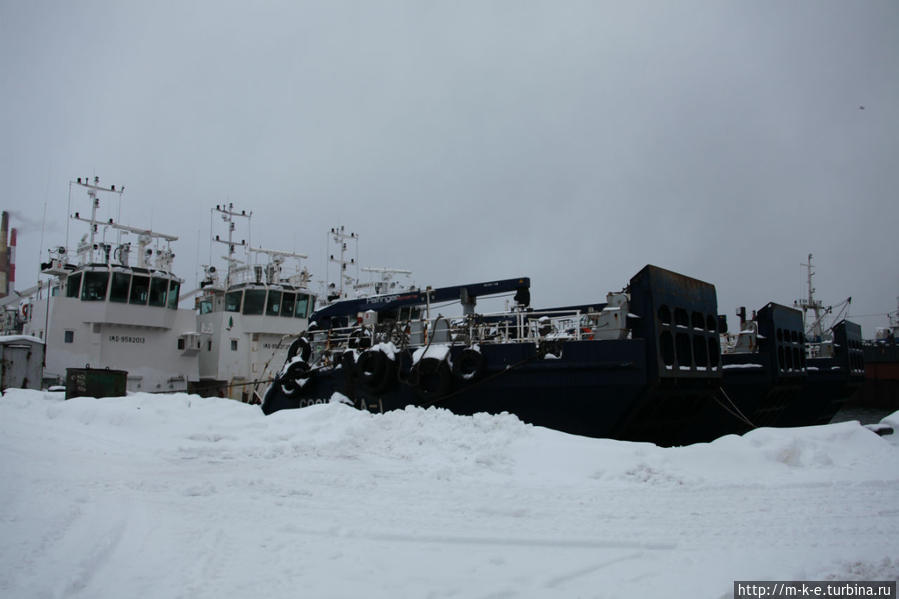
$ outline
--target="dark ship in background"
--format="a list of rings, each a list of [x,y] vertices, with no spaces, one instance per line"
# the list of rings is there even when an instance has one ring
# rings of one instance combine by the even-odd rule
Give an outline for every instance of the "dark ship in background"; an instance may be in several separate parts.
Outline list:
[[[899,345],[896,340],[899,335],[899,298],[897,298],[897,310],[888,314],[889,326],[878,328],[872,340],[866,340],[863,345],[866,379],[863,388],[853,400],[853,404],[863,407],[884,410],[899,410]]]
[[[411,289],[386,295],[337,301],[313,313],[309,331],[292,343],[285,364],[265,394],[262,407],[265,414],[339,399],[360,409],[380,412],[412,406],[440,406],[458,414],[509,412],[530,423],[580,435],[672,445],[704,441],[761,426],[798,426],[828,422],[865,379],[860,326],[841,320],[818,338],[806,334],[801,310],[770,303],[748,318],[742,309],[739,332],[727,334],[726,318],[719,316],[714,285],[649,264],[632,277],[624,290],[607,294],[605,303],[542,309],[530,307],[530,281],[526,277],[433,289]],[[513,308],[499,314],[479,314],[474,310],[479,296],[514,295]],[[437,304],[461,302],[463,316],[451,318],[433,314]]]
[[[852,300],[848,298],[836,306],[825,306],[814,295],[812,254],[806,263],[808,296],[795,302],[793,308],[770,302],[747,319],[745,307],[738,309],[740,327],[738,333],[728,334],[725,317],[721,317],[724,381],[721,393],[732,401],[711,406],[692,424],[682,437],[683,442],[709,441],[724,434],[741,434],[760,426],[793,427],[828,423],[859,390],[866,381],[861,326],[842,318]],[[833,326],[824,326],[827,316],[834,322]]]

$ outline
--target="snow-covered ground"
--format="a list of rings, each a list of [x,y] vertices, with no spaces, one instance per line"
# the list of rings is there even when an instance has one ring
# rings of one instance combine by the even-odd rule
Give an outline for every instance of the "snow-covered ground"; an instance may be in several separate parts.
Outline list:
[[[0,400],[0,597],[139,597],[143,598],[452,597],[730,597],[733,580],[897,579],[899,569],[899,438],[877,436],[854,421],[804,429],[764,429],[695,446],[663,449],[652,445],[582,438],[523,424],[511,415],[459,417],[442,410],[413,409],[373,416],[336,403],[263,416],[259,408],[230,401],[177,394],[63,400],[62,394],[9,389]],[[899,412],[887,419],[899,427]]]

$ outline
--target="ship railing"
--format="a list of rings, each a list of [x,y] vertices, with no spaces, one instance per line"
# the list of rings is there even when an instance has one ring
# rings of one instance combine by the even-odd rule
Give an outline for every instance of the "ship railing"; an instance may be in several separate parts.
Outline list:
[[[430,320],[421,319],[338,327],[312,332],[311,337],[312,345],[316,355],[329,354],[350,350],[360,351],[380,343],[392,342],[397,348],[410,347],[419,347],[431,344],[465,345],[531,342],[537,344],[549,341],[590,340],[602,338],[598,312],[586,312],[579,310],[547,310],[486,313],[455,318],[439,316]]]
[[[592,331],[591,324],[587,319],[587,315],[578,310],[524,311],[480,314],[473,318],[464,317],[450,321],[448,329],[450,342],[459,343],[503,343],[527,341],[538,343],[547,340],[579,340],[590,335]],[[440,331],[439,324],[435,324],[435,333]]]

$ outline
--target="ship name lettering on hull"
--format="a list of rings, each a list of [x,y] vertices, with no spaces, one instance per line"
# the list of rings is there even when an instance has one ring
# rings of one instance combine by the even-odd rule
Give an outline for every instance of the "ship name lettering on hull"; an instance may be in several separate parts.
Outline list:
[[[109,341],[113,343],[123,343],[142,344],[146,343],[145,337],[141,337],[122,335],[109,335]]]

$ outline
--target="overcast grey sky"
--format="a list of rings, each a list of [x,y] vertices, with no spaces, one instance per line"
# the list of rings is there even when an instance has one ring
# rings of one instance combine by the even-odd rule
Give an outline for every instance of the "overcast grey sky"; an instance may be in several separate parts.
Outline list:
[[[87,175],[126,187],[122,221],[180,236],[174,270],[193,285],[198,262],[209,261],[209,208],[228,201],[253,212],[253,243],[309,253],[308,268],[321,278],[327,228],[342,224],[359,233],[362,264],[411,268],[419,284],[442,285],[530,275],[535,306],[600,300],[649,262],[717,284],[719,307],[733,325],[736,305],[758,308],[771,300],[789,304],[804,292],[801,262],[814,252],[818,296],[828,304],[853,296],[852,312],[868,337],[887,317],[863,317],[895,310],[899,286],[899,2],[887,1],[469,2],[407,1],[163,2],[0,0],[0,173],[13,226],[20,226],[17,278],[20,289],[36,281],[42,214],[48,211],[43,247],[63,242],[68,180]]]

